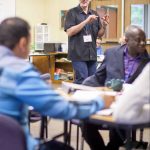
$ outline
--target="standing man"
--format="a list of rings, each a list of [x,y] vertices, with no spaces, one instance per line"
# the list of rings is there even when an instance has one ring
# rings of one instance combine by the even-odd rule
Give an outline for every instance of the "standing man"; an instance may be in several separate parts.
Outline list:
[[[96,69],[97,54],[96,49],[96,40],[97,36],[101,38],[105,31],[107,24],[107,20],[104,20],[102,24],[98,15],[94,10],[89,9],[89,4],[91,0],[80,0],[80,2],[78,6],[73,8],[68,11],[66,18],[65,25],[65,29],[64,29],[68,35],[68,57],[72,62],[73,68],[75,72],[75,83],[80,84],[89,76],[93,75],[95,73]]]

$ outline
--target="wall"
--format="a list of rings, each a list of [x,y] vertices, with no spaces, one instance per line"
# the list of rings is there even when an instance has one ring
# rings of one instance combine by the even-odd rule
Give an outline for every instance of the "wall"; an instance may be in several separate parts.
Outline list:
[[[43,22],[47,22],[46,11],[45,7],[46,9],[47,0],[16,0],[16,16],[21,17],[28,21],[31,26],[32,30],[31,29],[32,37],[32,43],[34,40],[34,28],[35,24]]]
[[[78,5],[79,1],[80,0],[50,0],[48,1],[47,10],[46,8],[47,12],[48,20],[50,37],[50,41],[62,42],[66,42],[67,41],[67,37],[66,33],[65,33],[63,28],[61,28],[61,24],[60,20],[61,20],[60,10],[67,10]]]
[[[39,23],[46,22],[44,23],[48,23],[49,27],[49,39],[50,41],[65,42],[67,41],[67,36],[66,34],[60,26],[60,10],[67,10],[75,6],[79,3],[79,0],[39,0],[16,0],[16,15],[25,19],[29,22],[32,28],[31,32],[32,36],[32,44],[34,40],[34,26]]]

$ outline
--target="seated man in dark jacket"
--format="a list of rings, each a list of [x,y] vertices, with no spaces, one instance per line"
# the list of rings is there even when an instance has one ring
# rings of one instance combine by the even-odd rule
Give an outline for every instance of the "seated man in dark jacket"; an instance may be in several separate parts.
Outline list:
[[[144,31],[140,28],[136,26],[131,25],[126,29],[125,36],[125,40],[126,44],[106,50],[105,54],[105,58],[102,64],[98,69],[96,73],[92,76],[87,78],[83,83],[84,85],[93,86],[104,86],[106,82],[112,79],[121,79],[125,81],[127,83],[132,83],[137,77],[141,72],[146,64],[150,60],[147,52],[145,47],[146,45],[146,37]],[[90,124],[85,124],[84,133],[84,137],[87,142],[91,148],[93,150],[118,150],[119,146],[123,144],[124,139],[124,133],[121,129],[120,134],[114,130],[110,130],[110,141],[107,146],[105,146],[103,140],[98,131],[101,127]]]

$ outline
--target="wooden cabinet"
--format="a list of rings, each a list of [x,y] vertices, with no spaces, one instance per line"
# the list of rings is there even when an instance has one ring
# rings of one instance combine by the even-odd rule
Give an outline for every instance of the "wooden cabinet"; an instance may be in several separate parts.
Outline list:
[[[46,55],[41,55],[39,54],[37,55],[34,54],[29,56],[29,60],[42,74],[49,73],[50,69],[50,62],[49,64],[50,60],[50,56]]]
[[[120,38],[122,33],[121,34],[122,30],[121,32],[122,24],[121,18],[122,16],[122,0],[106,0],[108,1],[104,0],[92,0],[91,3],[91,8],[94,10],[96,10],[97,7],[113,8],[107,10],[107,14],[110,16],[109,21],[110,19],[109,25],[107,27],[106,32],[107,36],[104,36],[104,38],[109,39],[118,39]]]
[[[74,76],[73,72],[72,63],[67,58],[67,53],[57,52],[59,53],[51,53],[39,55],[30,55],[31,58],[32,56],[32,62],[36,67],[43,75],[43,73],[47,73],[49,72],[51,76],[52,83],[60,83],[65,80],[65,81],[72,82],[73,80],[73,76]]]

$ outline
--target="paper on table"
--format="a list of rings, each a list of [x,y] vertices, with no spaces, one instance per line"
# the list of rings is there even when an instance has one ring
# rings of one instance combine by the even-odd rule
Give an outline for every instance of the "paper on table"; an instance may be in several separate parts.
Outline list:
[[[117,96],[118,93],[114,91],[100,91],[100,94],[104,95],[113,96]]]
[[[88,102],[95,99],[95,98],[100,97],[100,92],[98,91],[88,91],[78,90],[70,97],[74,100],[72,101],[86,102]]]
[[[72,83],[66,82],[62,82],[62,89],[67,93],[71,90],[75,91],[76,90],[81,90],[90,91],[94,91],[97,90],[93,87],[82,85]]]
[[[107,95],[114,96],[118,95],[118,92],[114,91],[110,91],[104,90],[105,89],[100,87],[96,88],[98,87],[93,87],[82,85],[72,83],[66,82],[62,82],[62,90],[67,93],[72,92],[72,91],[75,92],[77,90],[90,91],[94,91],[95,93],[95,91],[102,95]]]
[[[96,113],[96,114],[106,116],[108,116],[112,115],[113,111],[113,109],[109,108],[111,109],[104,109],[97,112]]]
[[[78,90],[76,91],[71,95],[66,94],[65,92],[61,91],[61,93],[59,92],[61,95],[65,96],[65,99],[71,101],[71,102],[82,103],[91,103],[91,101],[99,97],[100,99],[101,95],[104,96],[102,95],[116,96],[117,93],[115,92],[98,91],[100,90],[91,91],[79,90]]]
[[[92,103],[90,102],[98,97],[100,98],[100,94],[99,91],[88,91],[78,90],[76,91],[72,94],[71,95],[66,93],[62,90],[58,88],[56,91],[62,96],[66,98],[64,99],[67,100],[71,102],[78,103],[76,104],[81,103],[83,104]]]

